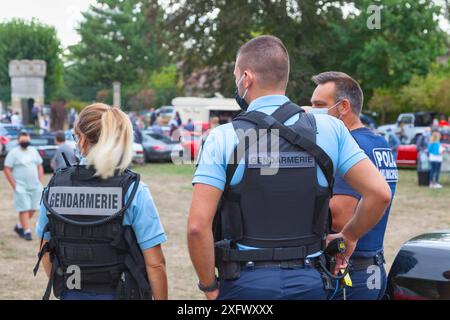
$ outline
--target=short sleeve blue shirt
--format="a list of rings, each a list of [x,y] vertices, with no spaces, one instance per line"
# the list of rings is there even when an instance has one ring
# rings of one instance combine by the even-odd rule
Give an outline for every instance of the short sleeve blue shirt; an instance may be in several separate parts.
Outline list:
[[[387,142],[382,136],[378,135],[368,128],[361,128],[351,131],[351,133],[355,140],[386,179],[390,186],[393,198],[395,194],[396,186],[398,179],[398,172],[396,162]],[[389,206],[380,222],[358,241],[354,256],[367,257],[373,256],[383,250],[383,245],[384,237],[391,206]],[[337,177],[335,183],[333,191],[334,195],[348,195],[360,200],[361,196],[344,181],[341,177]]]

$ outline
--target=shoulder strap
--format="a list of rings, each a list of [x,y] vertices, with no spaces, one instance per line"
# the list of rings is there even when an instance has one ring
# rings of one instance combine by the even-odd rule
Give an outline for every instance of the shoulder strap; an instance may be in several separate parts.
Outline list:
[[[291,144],[296,145],[302,149],[313,155],[324,174],[329,186],[329,189],[332,191],[334,183],[334,170],[333,163],[330,157],[326,154],[324,150],[318,146],[315,142],[305,137],[302,133],[303,129],[299,129],[295,131],[285,125],[280,121],[272,116],[258,111],[254,111],[238,116],[236,120],[246,121],[254,124],[259,129],[279,129],[279,135],[291,143]],[[227,173],[228,175],[228,167],[227,169]]]
[[[286,122],[288,120],[296,114],[301,113],[306,111],[289,101],[279,107],[271,116],[276,119],[282,123]],[[227,165],[226,174],[225,193],[230,186],[232,178],[236,171],[240,161],[240,159],[235,159],[235,151],[233,151]],[[247,121],[246,118],[247,112],[242,112],[232,121],[239,120]],[[234,150],[237,150],[240,143],[245,143],[240,141]]]
[[[54,210],[50,206],[47,199],[48,195],[44,194],[42,198],[43,203],[47,211],[51,213],[54,217],[65,223],[78,226],[97,226],[109,222],[125,213],[131,205],[132,202],[136,194],[140,181],[140,174],[129,171],[133,176],[134,183],[133,188],[130,195],[125,204],[120,210],[112,215],[102,219],[92,222],[87,221],[87,222],[76,221],[68,218],[59,214]]]

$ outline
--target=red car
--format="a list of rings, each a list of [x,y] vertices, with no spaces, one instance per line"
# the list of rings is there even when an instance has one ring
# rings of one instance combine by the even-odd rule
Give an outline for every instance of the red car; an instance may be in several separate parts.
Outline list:
[[[181,142],[184,152],[184,153],[191,161],[195,161],[198,155],[202,142],[202,134],[198,132],[183,131],[182,135],[181,136]]]
[[[398,153],[397,158],[397,165],[401,167],[416,167],[417,162],[418,154],[417,146],[414,144],[410,144],[412,145],[400,145],[397,150]]]

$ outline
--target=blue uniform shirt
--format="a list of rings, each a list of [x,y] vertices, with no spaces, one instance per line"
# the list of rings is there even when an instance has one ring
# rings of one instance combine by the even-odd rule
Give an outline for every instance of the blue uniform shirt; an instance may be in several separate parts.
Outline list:
[[[386,179],[390,186],[392,194],[392,198],[394,197],[398,175],[397,166],[388,144],[382,136],[376,134],[371,130],[367,128],[362,128],[351,131],[353,137]],[[365,257],[372,257],[383,250],[383,242],[391,205],[389,206],[380,222],[364,236],[358,241],[354,256]],[[360,201],[361,196],[353,189],[341,178],[337,176],[333,191],[334,195],[346,195],[354,197]]]
[[[154,203],[148,187],[142,182],[140,182],[134,198],[124,217],[123,225],[131,225],[134,231],[141,250],[146,250],[156,246],[166,241],[167,239],[164,230],[160,221],[159,215]],[[45,206],[41,203],[38,221],[36,227],[36,235],[41,238],[42,237],[44,228],[48,222]],[[125,196],[125,200],[126,202],[134,186],[134,182],[129,188]],[[49,240],[51,235],[47,232],[44,236],[44,240]]]
[[[200,183],[210,185],[223,191],[226,180],[226,170],[228,161],[238,142],[238,138],[231,123],[220,126],[211,131],[203,146],[197,169],[194,176],[193,184]],[[327,115],[315,115],[317,126],[317,131],[316,142],[330,157],[333,161],[335,173],[341,176],[345,175],[349,169],[359,162],[367,157],[357,144],[341,121]],[[267,114],[271,114],[290,99],[283,95],[272,95],[258,98],[250,104],[248,111],[259,111]],[[243,159],[238,166],[236,171],[231,181],[231,185],[236,185],[242,180],[244,169]],[[324,175],[320,168],[318,168],[318,181],[320,185],[325,187],[328,185]],[[298,120],[299,116],[297,113],[284,124],[287,125],[292,125]],[[241,249],[252,249],[248,247],[240,246]]]

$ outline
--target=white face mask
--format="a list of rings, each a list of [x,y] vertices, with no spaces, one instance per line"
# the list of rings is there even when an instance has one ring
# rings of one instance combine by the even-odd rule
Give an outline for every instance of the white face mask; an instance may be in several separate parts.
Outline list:
[[[325,108],[317,108],[313,107],[310,109],[308,109],[308,112],[314,114],[329,114],[329,111],[337,107],[341,102],[342,101],[338,101],[338,102],[334,104],[334,105],[329,108],[323,107]],[[337,118],[340,119],[340,116]]]

